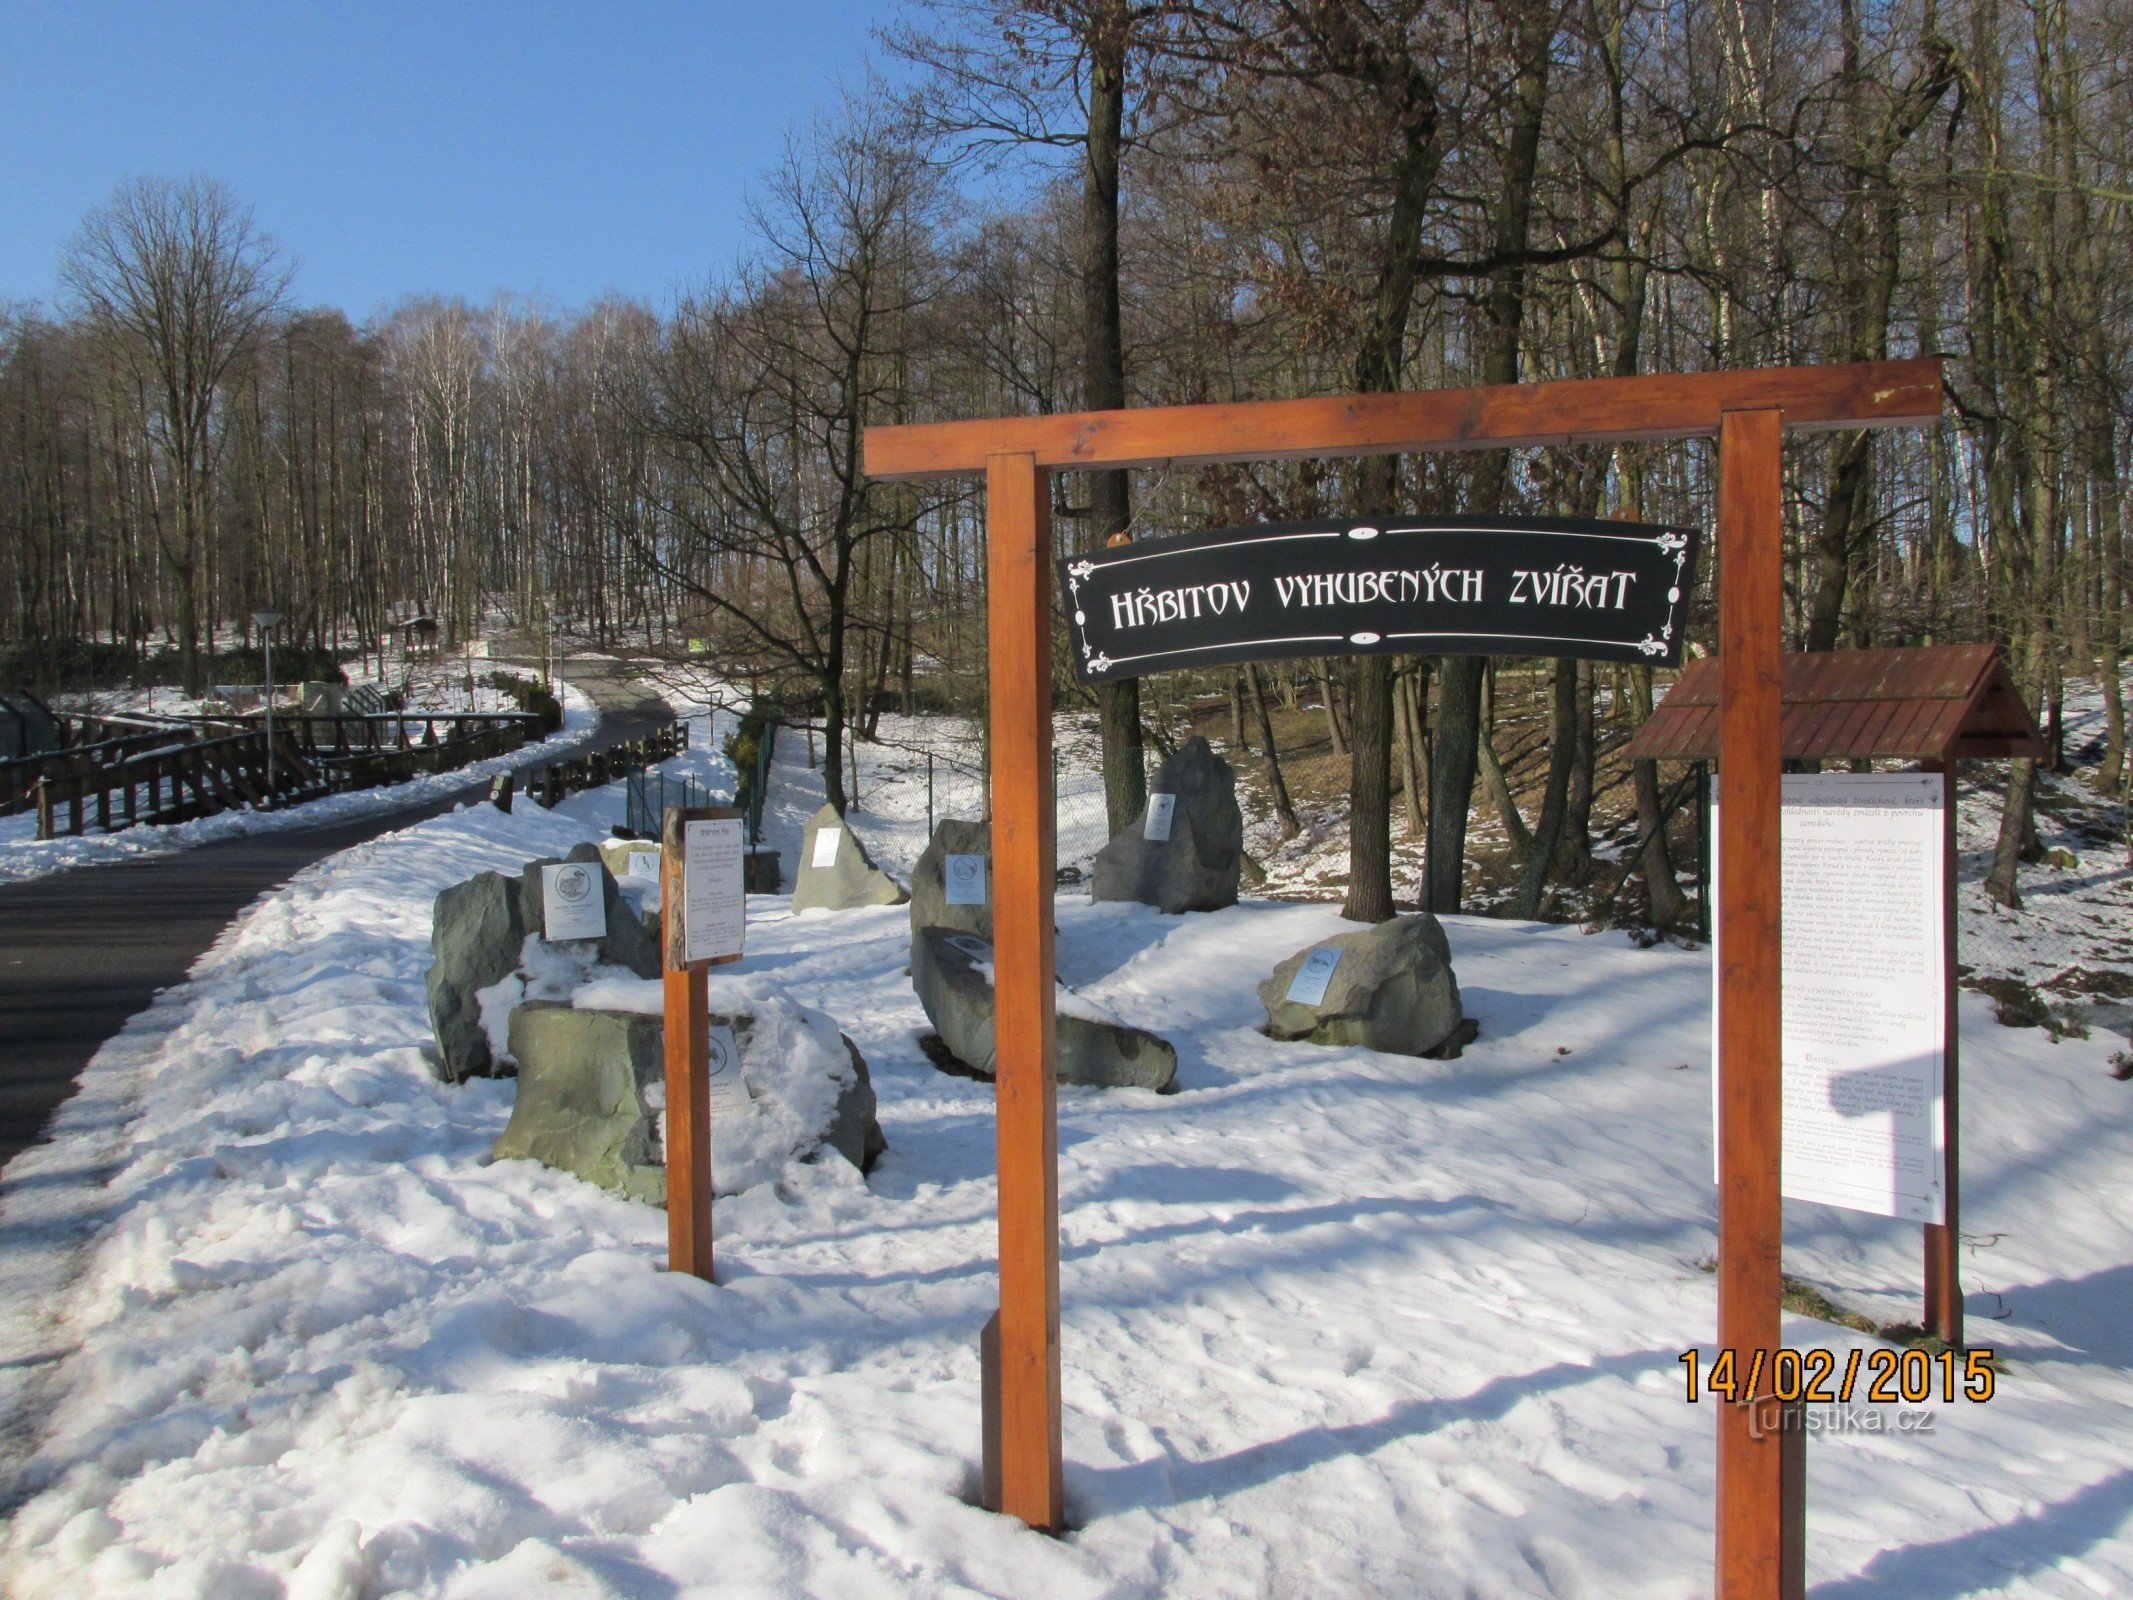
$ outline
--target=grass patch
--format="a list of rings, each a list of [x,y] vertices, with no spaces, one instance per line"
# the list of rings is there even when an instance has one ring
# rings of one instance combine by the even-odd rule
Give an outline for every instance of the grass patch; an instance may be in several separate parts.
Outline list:
[[[1951,1348],[1938,1336],[1913,1323],[1882,1324],[1863,1313],[1841,1307],[1813,1284],[1794,1278],[1784,1276],[1781,1280],[1781,1306],[1784,1311],[1817,1319],[1873,1336],[1903,1347],[1938,1354]],[[1697,1264],[1708,1274],[1716,1274],[1717,1260],[1708,1257]]]

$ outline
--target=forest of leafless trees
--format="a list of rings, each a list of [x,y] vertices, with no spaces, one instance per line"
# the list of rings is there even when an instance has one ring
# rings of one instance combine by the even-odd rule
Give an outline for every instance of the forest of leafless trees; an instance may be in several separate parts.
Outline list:
[[[81,225],[46,304],[0,308],[0,634],[20,676],[86,642],[198,676],[200,651],[264,604],[288,613],[291,641],[357,653],[419,609],[460,640],[502,621],[693,657],[827,719],[827,786],[841,803],[840,728],[887,705],[972,707],[983,693],[983,509],[969,493],[865,481],[858,440],[872,422],[1940,354],[1948,359],[1948,419],[1933,431],[1806,440],[1788,450],[1789,626],[1796,649],[1991,639],[2001,644],[2051,735],[2068,679],[2106,684],[2105,787],[2124,781],[2124,530],[2133,433],[2133,9],[2090,0],[936,0],[881,35],[903,89],[861,91],[792,136],[786,158],[755,184],[746,266],[687,286],[670,304],[408,301],[366,325],[304,303],[267,227],[212,178],[130,180]],[[1700,444],[1061,476],[1054,525],[1064,546],[1135,533],[1402,505],[1709,521],[1709,452]],[[1481,662],[1375,657],[1206,678],[1245,713],[1308,674],[1353,765],[1350,915],[1390,915],[1386,838],[1399,794],[1427,833],[1430,903],[1456,909],[1470,802],[1497,778]],[[1551,666],[1552,748],[1529,876],[1537,894],[1590,783],[1592,701],[1602,684],[1649,708],[1650,672]],[[1113,822],[1141,805],[1143,691],[1130,683],[1083,702],[1101,721]],[[2010,849],[2026,829],[2032,773],[2017,762],[2008,784]],[[1657,815],[1658,778],[1638,773],[1638,813]],[[1676,904],[1655,861],[1654,915]]]

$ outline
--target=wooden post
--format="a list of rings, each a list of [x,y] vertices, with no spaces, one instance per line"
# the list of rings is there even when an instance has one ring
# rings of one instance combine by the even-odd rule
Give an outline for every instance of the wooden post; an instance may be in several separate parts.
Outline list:
[[[1944,1222],[1924,1226],[1924,1326],[1953,1349],[1964,1347],[1964,1308],[1959,1271],[1959,1118],[1958,913],[1958,848],[1957,765],[1951,760],[1924,763],[1925,770],[1943,772],[1945,784],[1943,818],[1944,1024],[1945,1044],[1943,1078]]]
[[[662,840],[662,925],[664,1024],[665,1135],[670,1269],[714,1281],[710,1132],[708,1098],[709,1034],[706,961],[687,962],[684,913],[685,831],[687,822],[740,815],[729,808],[670,808],[664,812]]]
[[[1000,1295],[999,1327],[1000,1509],[1035,1528],[1057,1532],[1063,1522],[1059,1328],[1059,1287],[1053,905],[1056,874],[1052,774],[1052,676],[1048,476],[1029,454],[997,454],[987,460],[988,614],[990,649],[991,804],[996,1016],[996,1116],[999,1181]]]
[[[1803,1593],[1803,1462],[1788,1461],[1786,1430],[1800,1421],[1767,1395],[1781,1332],[1781,824],[1782,411],[1726,411],[1719,430],[1718,530],[1721,682],[1718,948],[1721,965],[1717,1014],[1719,1190],[1718,1344],[1733,1353],[1744,1396],[1753,1371],[1757,1392],[1741,1402],[1718,1402],[1716,1552],[1719,1600],[1792,1600]]]

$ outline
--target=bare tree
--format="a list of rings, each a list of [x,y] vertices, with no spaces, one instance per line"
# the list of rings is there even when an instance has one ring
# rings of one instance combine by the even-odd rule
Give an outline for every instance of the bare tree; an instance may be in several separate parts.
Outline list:
[[[283,300],[290,274],[276,247],[226,187],[197,174],[182,181],[150,176],[129,180],[84,220],[63,261],[62,280],[82,311],[105,337],[132,380],[147,434],[164,467],[168,498],[155,517],[162,548],[178,579],[181,638],[188,689],[200,689],[200,566],[214,508],[213,483],[220,450],[216,405],[233,370]]]

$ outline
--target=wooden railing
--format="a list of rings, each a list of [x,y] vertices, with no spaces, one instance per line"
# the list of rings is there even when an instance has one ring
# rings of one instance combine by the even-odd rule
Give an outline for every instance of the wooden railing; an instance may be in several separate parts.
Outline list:
[[[683,720],[666,723],[645,736],[564,761],[533,768],[520,775],[525,796],[551,808],[569,794],[604,785],[679,754],[688,748],[688,724]]]
[[[403,782],[421,774],[441,772],[508,753],[540,737],[540,718],[526,713],[437,716],[409,715],[408,724],[426,723],[423,737],[404,744],[395,741],[366,744],[346,738],[353,729],[338,729],[336,742],[314,742],[309,749],[338,791]],[[381,719],[336,718],[327,720],[345,724],[364,721],[397,722],[397,717]],[[437,724],[447,726],[446,738],[434,737]]]
[[[0,816],[17,814],[34,806],[36,786],[45,778],[80,775],[135,754],[194,741],[199,735],[192,727],[160,726],[135,730],[41,754],[0,761]]]
[[[139,824],[185,821],[242,805],[285,805],[324,794],[385,785],[507,754],[540,735],[540,718],[529,713],[390,713],[363,715],[279,714],[274,717],[274,761],[269,764],[263,716],[193,718],[170,728],[0,766],[37,769],[16,775],[0,769],[0,798],[19,790],[21,802],[1,810],[37,808],[41,840],[94,828],[111,831]]]
[[[290,803],[327,792],[317,769],[294,742],[276,730],[271,761],[264,731],[178,741],[166,735],[160,747],[127,753],[88,768],[46,774],[33,792],[40,840],[82,833],[92,818],[97,829],[107,832],[134,825],[182,822],[240,806]]]

